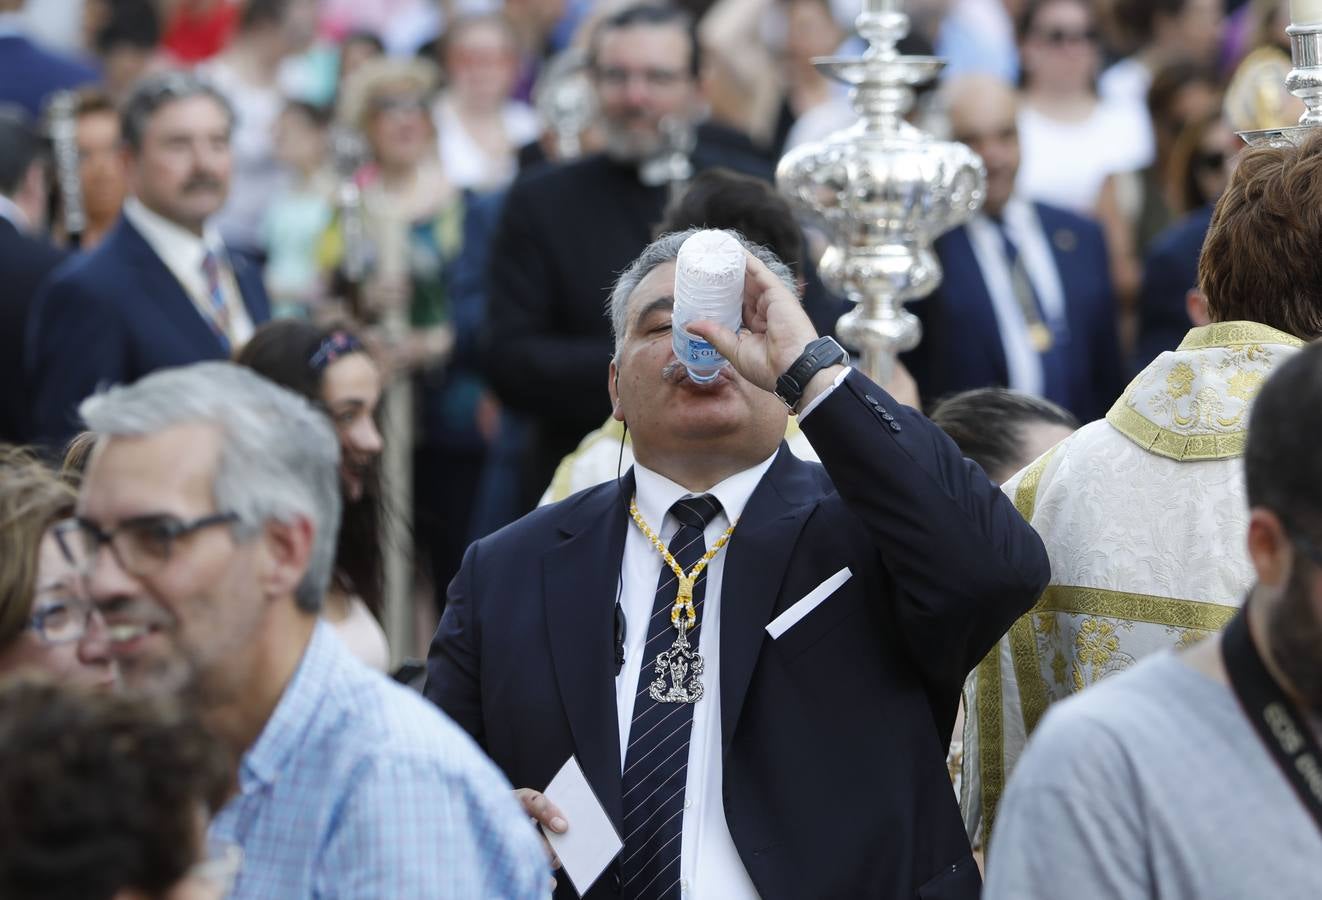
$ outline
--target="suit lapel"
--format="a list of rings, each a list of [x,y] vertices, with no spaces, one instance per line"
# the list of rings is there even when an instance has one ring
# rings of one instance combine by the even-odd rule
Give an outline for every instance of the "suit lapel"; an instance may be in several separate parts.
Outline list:
[[[720,644],[722,752],[728,749],[761,648],[768,637],[764,628],[770,621],[798,535],[822,496],[810,466],[794,457],[787,445],[782,443],[775,461],[750,498],[728,547],[722,585]]]
[[[141,291],[141,303],[154,307],[162,319],[168,322],[195,347],[204,358],[223,358],[228,355],[219,339],[204,320],[193,302],[175,276],[141,235],[126,218],[121,217],[115,237],[120,246],[122,256],[138,273],[139,283],[133,287]]]
[[[1009,372],[1000,330],[990,292],[970,239],[967,226],[955,230],[947,236],[950,244],[955,273],[944,293],[959,308],[950,312],[960,320],[955,326],[964,334],[978,336],[976,340],[961,342],[961,352],[979,352],[983,357],[982,363],[969,359],[953,365],[967,367],[966,380],[976,381],[990,378],[990,383],[1009,384]],[[991,366],[989,373],[982,365]],[[938,365],[951,363],[938,361]]]
[[[628,473],[617,487],[608,487],[579,501],[560,528],[567,539],[544,557],[545,601],[553,664],[580,765],[617,828],[623,826],[621,767],[614,664],[614,607],[618,589],[627,525],[627,512],[622,499],[633,494],[633,472]]]
[[[262,280],[260,270],[244,255],[228,251],[227,256],[241,295],[241,299],[254,326],[259,326],[271,319],[269,301]]]

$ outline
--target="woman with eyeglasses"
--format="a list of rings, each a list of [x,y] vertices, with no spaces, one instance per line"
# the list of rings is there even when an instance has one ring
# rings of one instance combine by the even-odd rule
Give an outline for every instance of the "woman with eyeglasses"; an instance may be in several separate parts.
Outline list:
[[[389,665],[389,646],[377,618],[382,612],[382,504],[378,465],[384,444],[376,422],[382,391],[381,372],[356,335],[343,327],[324,327],[302,320],[276,320],[260,327],[235,360],[304,397],[330,417],[340,442],[343,508],[332,581],[321,613],[360,660],[383,672]]]
[[[104,624],[83,591],[81,544],[66,533],[76,504],[74,490],[25,450],[0,446],[0,675],[35,669],[61,681],[108,690],[116,684],[116,669],[108,650]]]

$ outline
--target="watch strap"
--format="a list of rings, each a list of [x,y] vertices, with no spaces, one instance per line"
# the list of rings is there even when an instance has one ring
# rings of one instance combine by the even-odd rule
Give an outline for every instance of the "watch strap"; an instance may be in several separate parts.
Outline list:
[[[802,353],[789,368],[777,381],[775,393],[792,410],[798,405],[810,380],[821,370],[840,363],[847,363],[849,358],[843,347],[830,336],[818,338],[807,344]]]

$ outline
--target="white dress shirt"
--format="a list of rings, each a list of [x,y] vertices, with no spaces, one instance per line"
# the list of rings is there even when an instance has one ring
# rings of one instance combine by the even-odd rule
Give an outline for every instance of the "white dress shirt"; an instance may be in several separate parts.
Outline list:
[[[203,268],[203,262],[208,252],[214,253],[220,262],[220,283],[229,317],[228,336],[232,347],[238,349],[252,336],[254,326],[245,306],[223,243],[214,228],[208,226],[200,237],[149,209],[134,196],[124,202],[124,215],[175,277],[209,327],[215,318]]]
[[[730,836],[722,799],[722,746],[720,700],[720,618],[725,548],[708,564],[704,599],[700,614],[699,651],[704,661],[704,695],[695,705],[689,752],[681,842],[681,891],[684,897],[730,900],[759,897]],[[622,562],[620,602],[626,621],[625,662],[616,680],[621,767],[625,761],[647,629],[664,560],[638,528],[630,522]],[[680,525],[667,511],[677,500],[698,495],[635,462],[636,500],[640,515],[667,545]],[[720,501],[722,510],[703,532],[708,549],[742,513],[750,497],[775,458],[775,453],[762,463],[730,477],[707,491]],[[738,540],[738,528],[731,539]]]
[[[1040,355],[1029,340],[1025,318],[1014,290],[1009,262],[1000,230],[986,215],[978,214],[968,223],[967,230],[973,252],[991,301],[1006,361],[1010,388],[1039,396],[1045,392],[1045,379]],[[1031,203],[1015,196],[1008,201],[1002,215],[1005,230],[1022,258],[1026,273],[1042,308],[1043,320],[1058,334],[1065,328],[1065,306],[1064,291],[1051,249],[1039,218]]]

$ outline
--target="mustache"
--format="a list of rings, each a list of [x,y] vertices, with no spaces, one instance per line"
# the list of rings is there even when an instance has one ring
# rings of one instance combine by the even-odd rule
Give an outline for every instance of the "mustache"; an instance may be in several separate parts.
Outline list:
[[[206,173],[199,173],[190,178],[183,186],[182,191],[187,192],[203,189],[212,190],[223,190],[225,187],[225,182],[217,176]]]
[[[664,366],[661,372],[661,377],[664,382],[674,385],[679,385],[687,382],[690,386],[701,389],[712,389],[728,381],[733,381],[731,365],[727,362],[718,369],[717,377],[706,383],[694,381],[690,376],[684,364],[678,360],[673,360]]]

